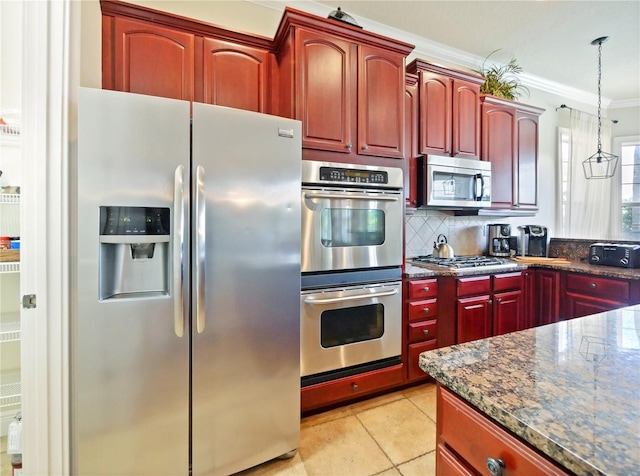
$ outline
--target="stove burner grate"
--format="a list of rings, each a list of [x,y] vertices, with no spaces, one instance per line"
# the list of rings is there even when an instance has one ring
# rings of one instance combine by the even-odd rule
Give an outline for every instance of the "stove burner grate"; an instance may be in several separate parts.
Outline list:
[[[468,268],[504,265],[508,264],[506,260],[494,257],[478,256],[458,256],[451,258],[437,258],[430,255],[414,257],[412,261],[420,263],[428,264],[440,267],[453,268],[457,269]]]

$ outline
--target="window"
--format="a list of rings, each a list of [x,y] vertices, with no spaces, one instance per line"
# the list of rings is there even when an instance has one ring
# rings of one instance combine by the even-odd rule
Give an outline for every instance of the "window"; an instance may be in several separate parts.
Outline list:
[[[560,232],[560,236],[568,237],[569,233],[568,226],[568,201],[570,196],[569,189],[570,160],[571,154],[571,136],[570,129],[566,128],[559,128],[558,141],[559,139],[559,151],[558,149],[560,169],[559,174],[561,184],[558,210],[559,216],[559,222],[556,227]]]
[[[640,240],[640,137],[636,140],[627,140],[621,139],[616,141],[618,145],[616,153],[619,155],[620,173],[621,236],[625,239]]]

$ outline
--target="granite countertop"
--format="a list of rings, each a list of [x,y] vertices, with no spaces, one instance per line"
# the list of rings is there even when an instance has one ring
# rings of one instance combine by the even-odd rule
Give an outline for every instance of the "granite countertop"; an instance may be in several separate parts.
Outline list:
[[[456,270],[444,268],[418,266],[411,264],[410,259],[405,263],[404,277],[409,278],[431,277],[444,276],[458,276],[481,275],[512,272],[529,268],[541,268],[590,274],[600,276],[624,279],[640,280],[640,269],[636,269],[607,266],[592,265],[585,261],[579,260],[564,262],[551,262],[521,263],[511,260],[506,260],[514,265],[499,270],[479,267]]]
[[[574,473],[582,475],[640,475],[640,305],[616,310],[422,353],[419,362],[420,367],[438,381],[477,408]]]

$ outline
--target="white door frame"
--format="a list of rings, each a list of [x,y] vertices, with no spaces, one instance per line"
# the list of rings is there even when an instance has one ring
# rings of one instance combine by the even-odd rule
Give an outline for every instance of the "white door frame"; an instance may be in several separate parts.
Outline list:
[[[76,129],[76,98],[79,81],[80,3],[70,0],[38,1],[23,2],[22,140],[23,180],[21,203],[21,294],[36,294],[36,309],[22,309],[21,355],[23,434],[23,466],[25,475],[69,475],[69,263],[69,164],[75,149],[73,142]]]

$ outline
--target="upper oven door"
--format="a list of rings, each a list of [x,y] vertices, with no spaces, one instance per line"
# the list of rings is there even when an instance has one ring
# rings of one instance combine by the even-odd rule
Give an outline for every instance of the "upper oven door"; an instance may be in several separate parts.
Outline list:
[[[398,190],[340,189],[304,186],[302,190],[302,272],[314,272],[348,270],[379,267],[402,266],[402,227],[403,213],[402,192]]]

